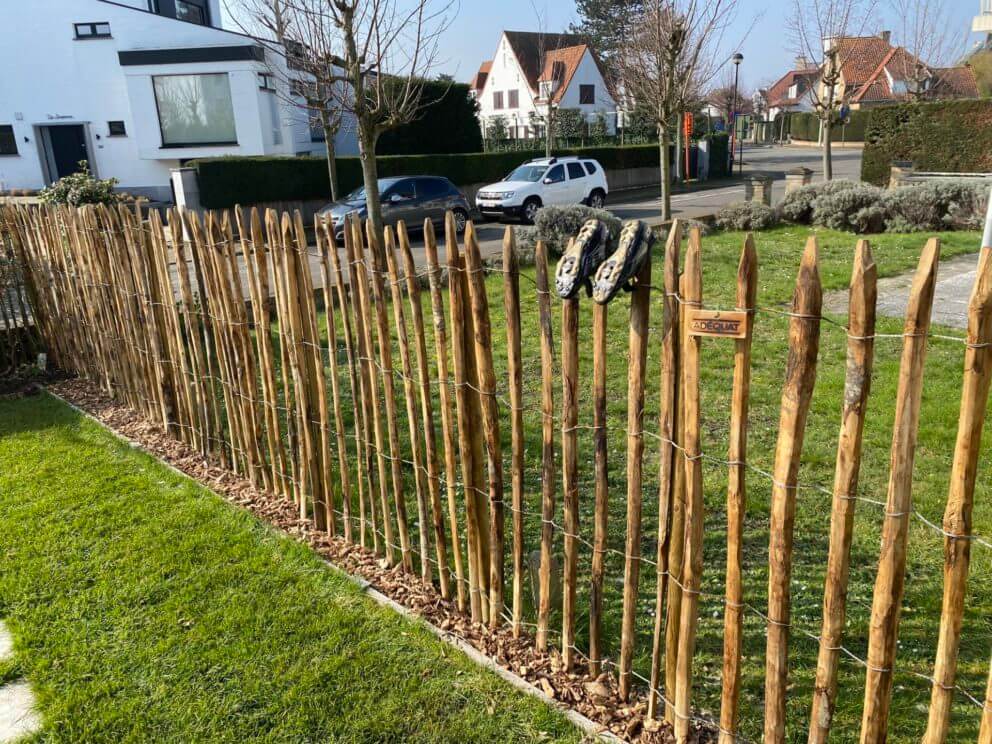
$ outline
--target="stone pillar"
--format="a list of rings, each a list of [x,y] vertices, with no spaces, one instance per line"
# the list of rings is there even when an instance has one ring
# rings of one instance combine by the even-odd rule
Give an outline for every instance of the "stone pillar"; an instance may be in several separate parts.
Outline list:
[[[771,206],[772,176],[764,174],[755,174],[748,176],[745,180],[745,202],[758,201],[769,206]]]
[[[890,168],[890,174],[889,189],[894,189],[900,187],[907,178],[913,174],[914,170],[914,166],[912,162],[908,161],[892,161]]]
[[[786,173],[785,180],[786,180],[785,191],[786,195],[802,187],[811,183],[813,171],[807,168],[801,166],[790,170]]]

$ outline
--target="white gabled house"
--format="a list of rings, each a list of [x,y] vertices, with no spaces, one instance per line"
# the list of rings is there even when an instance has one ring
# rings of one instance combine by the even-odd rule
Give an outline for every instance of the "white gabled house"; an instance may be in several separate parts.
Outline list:
[[[510,139],[522,139],[544,136],[540,119],[546,110],[549,96],[554,107],[561,109],[577,109],[591,122],[599,115],[605,116],[609,133],[615,133],[617,105],[594,50],[580,36],[568,34],[504,31],[501,36],[493,59],[483,63],[470,85],[479,103],[479,116],[483,131],[487,132],[492,118],[502,117],[506,123]]]
[[[324,152],[324,145],[303,110],[289,103],[290,92],[282,89],[292,77],[284,58],[256,39],[220,28],[221,0],[32,0],[0,25],[0,125],[0,190],[40,188],[76,170],[81,159],[98,178],[118,178],[121,190],[165,201],[171,200],[170,171],[192,158],[228,155],[291,155]],[[338,154],[357,153],[353,127],[343,126]]]

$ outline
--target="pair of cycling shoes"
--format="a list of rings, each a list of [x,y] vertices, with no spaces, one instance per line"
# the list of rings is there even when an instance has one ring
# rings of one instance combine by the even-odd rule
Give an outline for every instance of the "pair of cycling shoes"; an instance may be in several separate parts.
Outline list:
[[[567,249],[558,264],[556,272],[556,290],[563,299],[573,299],[584,285],[596,303],[606,304],[622,289],[629,291],[633,288],[633,281],[650,254],[655,238],[650,228],[642,221],[632,220],[625,223],[622,228],[616,249],[607,257],[610,242],[608,227],[600,219],[587,220]]]

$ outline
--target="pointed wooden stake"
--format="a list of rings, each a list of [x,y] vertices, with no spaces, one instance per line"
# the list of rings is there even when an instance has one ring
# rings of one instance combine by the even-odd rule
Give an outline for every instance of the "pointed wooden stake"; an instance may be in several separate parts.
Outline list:
[[[873,366],[877,285],[877,272],[868,241],[860,239],[856,248],[849,298],[847,368],[841,424],[837,450],[827,569],[824,592],[823,618],[808,744],[827,744],[837,694],[837,666],[844,633],[851,544],[862,448],[862,438]]]
[[[973,501],[980,448],[992,378],[992,255],[992,247],[981,250],[977,275],[970,302],[959,425],[950,481],[950,489],[943,521],[945,566],[942,610],[927,731],[923,741],[927,744],[941,744],[946,740],[955,680],[970,558]]]
[[[806,423],[815,382],[819,344],[822,291],[818,270],[818,249],[816,237],[809,237],[803,254],[794,293],[789,335],[789,353],[783,390],[773,476],[770,526],[768,612],[766,664],[764,741],[768,744],[782,744],[785,740],[786,704],[790,610],[790,585],[797,481]]]
[[[912,510],[912,479],[919,420],[924,368],[940,248],[939,240],[932,237],[924,248],[910,293],[905,325],[890,463],[890,476],[883,528],[879,566],[874,592],[869,639],[867,673],[861,735],[861,744],[883,744],[886,740],[898,627],[904,588],[909,521]]]
[[[649,329],[651,270],[652,257],[649,253],[635,279],[631,299],[628,348],[629,352],[627,406],[627,497],[624,586],[619,667],[619,696],[626,701],[630,696],[640,564],[642,524],[642,495],[644,436],[644,389]]]
[[[728,455],[729,473],[727,500],[727,561],[726,576],[720,737],[721,744],[732,744],[737,740],[738,709],[739,705],[743,624],[743,538],[746,503],[746,480],[747,440],[751,371],[751,349],[753,337],[757,288],[758,267],[753,235],[748,233],[738,266],[736,304],[737,310],[748,313],[746,336],[735,341],[735,357]]]
[[[655,613],[652,649],[652,659],[647,717],[653,720],[658,717],[658,706],[663,673],[662,654],[665,638],[665,606],[669,583],[668,569],[672,535],[672,521],[676,463],[676,422],[679,402],[680,334],[679,273],[683,228],[680,220],[674,220],[665,246],[664,279],[664,308],[660,373],[661,399],[659,417],[659,432],[661,439],[659,450],[658,541],[657,551]]]

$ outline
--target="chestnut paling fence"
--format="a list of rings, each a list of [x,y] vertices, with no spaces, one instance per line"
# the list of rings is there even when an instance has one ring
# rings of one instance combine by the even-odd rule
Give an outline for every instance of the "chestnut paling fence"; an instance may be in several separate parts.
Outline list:
[[[925,741],[946,741],[954,700],[980,718],[979,741],[992,742],[992,694],[960,688],[957,677],[971,549],[992,550],[992,543],[972,533],[972,511],[992,370],[992,249],[982,249],[964,337],[929,330],[940,242],[927,241],[915,274],[902,334],[876,332],[876,268],[866,240],[854,252],[847,324],[823,315],[816,237],[804,248],[791,309],[757,306],[759,256],[749,236],[740,255],[734,308],[703,307],[701,235],[672,225],[661,266],[644,265],[628,298],[591,309],[591,339],[579,301],[552,298],[544,245],[537,245],[535,272],[520,271],[512,229],[507,229],[500,268],[484,265],[472,225],[461,240],[448,219],[442,260],[429,222],[419,263],[403,224],[379,237],[355,219],[346,224],[344,246],[336,246],[331,225],[317,221],[311,246],[300,216],[250,211],[142,216],[125,208],[0,207],[1,248],[19,262],[32,315],[55,363],[88,379],[210,459],[298,505],[302,517],[420,577],[475,621],[532,637],[539,651],[559,650],[563,664],[581,674],[616,673],[620,699],[642,698],[649,718],[668,720],[680,742],[698,725],[713,730],[721,741],[787,740],[827,741],[840,695],[863,698],[861,741],[884,742],[889,728],[911,528],[922,525],[943,542],[943,596],[938,635],[928,646],[930,671],[907,671],[930,686]],[[938,341],[963,348],[960,409],[943,524],[913,507],[913,473],[927,350]],[[800,469],[825,324],[842,326],[846,361],[832,489],[800,481]],[[786,321],[788,337],[773,464],[765,470],[747,452],[754,330],[760,315]],[[878,338],[901,344],[886,498],[873,498],[858,490],[865,422]],[[821,615],[813,622],[793,610],[797,494],[819,493],[827,553]],[[868,503],[880,520],[881,549],[874,559],[867,638],[845,638],[855,506]],[[702,350],[711,344],[733,349],[727,457],[703,451]],[[746,594],[747,490],[768,492],[767,595]],[[725,561],[719,567],[704,559],[704,472],[725,482]],[[740,730],[746,674],[757,674],[764,689],[763,732]],[[790,675],[814,675],[807,717],[797,724]],[[615,346],[626,348],[626,384],[620,390],[607,371]],[[748,621],[764,626],[764,653],[744,653]],[[815,670],[794,668],[796,642],[815,644]],[[856,666],[864,689],[840,688],[843,664]],[[700,663],[700,624],[718,625],[701,640],[722,663]],[[625,343],[610,330],[610,313],[629,317]],[[701,690],[720,712],[709,715],[693,703]],[[646,416],[646,393],[658,415]]]

